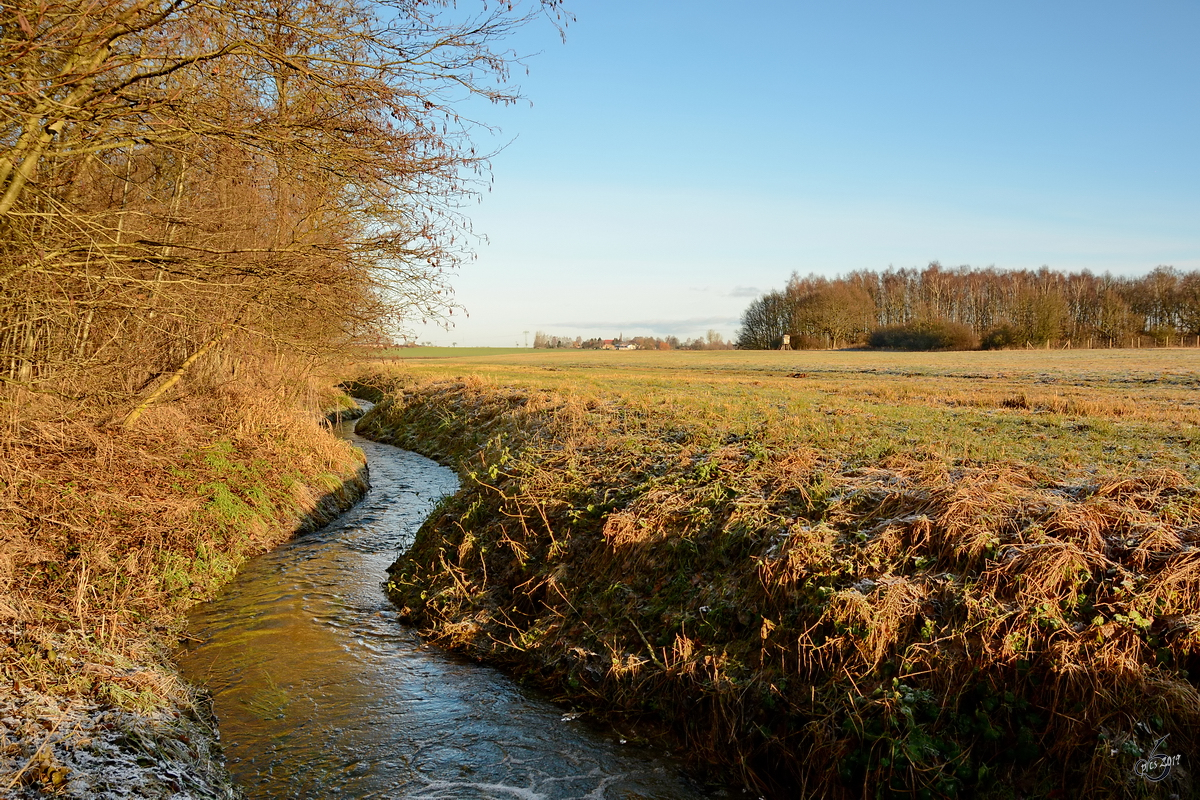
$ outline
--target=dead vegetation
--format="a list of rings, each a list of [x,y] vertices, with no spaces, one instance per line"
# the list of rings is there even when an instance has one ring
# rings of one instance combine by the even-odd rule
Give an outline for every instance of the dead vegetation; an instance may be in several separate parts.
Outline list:
[[[520,670],[568,699],[615,715],[665,725],[698,761],[736,772],[755,791],[775,797],[812,796],[1188,796],[1194,789],[1189,761],[1200,749],[1200,489],[1179,470],[1155,467],[1054,473],[1022,461],[947,459],[897,448],[870,464],[799,429],[806,417],[722,424],[679,401],[496,385],[473,377],[455,380],[383,378],[386,399],[365,422],[369,434],[458,464],[467,488],[430,518],[411,551],[392,568],[390,595],[432,642]],[[1145,781],[1134,769],[1161,736],[1182,761],[1161,784]]]
[[[9,653],[25,654],[2,664],[6,679],[43,690],[91,693],[125,707],[145,693],[150,707],[172,690],[157,691],[149,674],[130,679],[128,665],[155,661],[152,648],[171,643],[168,634],[178,632],[181,611],[220,588],[246,557],[266,550],[311,517],[329,516],[327,496],[349,495],[354,489],[341,487],[362,464],[346,445],[329,437],[312,415],[263,398],[253,401],[230,392],[150,410],[137,430],[96,426],[93,421],[67,418],[46,407],[38,418],[24,417],[0,447],[0,607]],[[68,651],[84,663],[59,670],[55,663],[68,658]]]
[[[0,789],[55,792],[103,783],[105,776],[87,769],[88,759],[73,759],[105,730],[102,757],[129,760],[121,781],[169,784],[171,767],[155,753],[198,752],[212,743],[174,743],[178,726],[204,731],[206,723],[176,721],[180,714],[195,715],[196,691],[181,681],[171,661],[184,629],[183,611],[214,594],[247,558],[270,548],[300,528],[323,523],[351,503],[365,485],[361,455],[323,429],[312,409],[326,399],[303,381],[294,386],[299,394],[269,393],[245,371],[197,388],[171,403],[149,409],[135,429],[103,424],[105,411],[17,389],[0,395],[10,410],[0,448],[0,718]],[[198,756],[173,767],[217,775],[222,769]],[[124,729],[139,731],[144,743],[130,751]],[[83,788],[73,796],[101,796]],[[275,389],[287,383],[274,375]],[[119,727],[100,725],[111,717]],[[138,763],[153,765],[139,774]]]
[[[508,77],[518,57],[500,42],[537,17],[565,25],[558,0],[466,6],[439,0],[196,3],[172,0],[16,0],[0,5],[0,403],[0,669],[18,699],[0,695],[0,720],[26,693],[145,713],[189,702],[168,661],[183,608],[213,593],[244,560],[349,499],[360,462],[318,428],[320,367],[363,343],[379,344],[409,321],[438,319],[454,310],[447,277],[470,249],[462,203],[486,186],[486,156],[470,140],[480,126],[455,109],[470,98],[510,104],[519,98]],[[29,742],[0,740],[0,794],[23,780],[60,790],[62,773],[20,768]]]

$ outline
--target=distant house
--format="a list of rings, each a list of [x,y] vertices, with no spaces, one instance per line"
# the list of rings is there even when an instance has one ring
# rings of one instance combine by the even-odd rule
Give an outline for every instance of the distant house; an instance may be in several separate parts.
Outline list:
[[[610,339],[604,339],[602,342],[601,349],[608,350],[613,350],[617,348],[614,344],[614,340]]]

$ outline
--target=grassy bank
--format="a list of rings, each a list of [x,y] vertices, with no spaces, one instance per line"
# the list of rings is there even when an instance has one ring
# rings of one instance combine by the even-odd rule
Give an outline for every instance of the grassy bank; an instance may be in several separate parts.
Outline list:
[[[412,364],[390,375],[392,397],[365,420],[367,433],[457,464],[466,488],[433,516],[391,576],[391,596],[433,641],[521,671],[565,699],[625,718],[664,724],[700,761],[735,771],[760,793],[783,797],[808,789],[815,796],[1188,796],[1200,743],[1200,558],[1200,412],[1195,399],[1200,359],[1184,350],[1148,353],[985,353],[924,355],[853,353],[546,354]],[[1164,781],[1150,782],[1136,771],[1163,735],[1162,755],[1183,756]]]
[[[131,750],[130,764],[188,756],[201,772],[213,770],[208,744],[197,740],[197,726],[179,720],[196,714],[194,691],[180,681],[171,660],[188,607],[213,595],[248,557],[263,552],[301,528],[322,524],[351,502],[363,488],[362,457],[322,427],[317,415],[296,400],[233,384],[221,390],[152,408],[133,430],[106,425],[49,396],[9,394],[10,426],[0,443],[0,659],[0,701],[6,725],[0,729],[0,788],[33,796],[42,791],[89,797],[104,796],[104,778],[137,788],[139,778],[128,771],[89,775],[77,756],[93,747],[107,747],[92,761],[115,757],[113,748]],[[150,797],[186,789],[206,795],[170,776],[140,786]],[[128,729],[115,746],[99,733],[121,726]]]

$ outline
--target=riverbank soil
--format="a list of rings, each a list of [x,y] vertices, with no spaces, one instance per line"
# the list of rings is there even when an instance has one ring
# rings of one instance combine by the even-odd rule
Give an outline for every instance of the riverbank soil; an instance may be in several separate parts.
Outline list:
[[[52,394],[5,391],[6,429],[0,440],[0,767],[0,796],[143,797],[233,797],[235,791],[222,767],[204,700],[180,680],[170,658],[183,631],[182,614],[188,607],[213,595],[249,556],[261,553],[301,528],[322,524],[353,502],[366,485],[361,455],[323,429],[316,406],[234,382],[211,392],[187,395],[149,409],[131,430],[112,423]]]
[[[667,727],[697,762],[734,773],[762,796],[1193,797],[1200,732],[1200,358],[1190,351],[1163,350],[1062,353],[536,353],[364,366],[363,380],[385,396],[358,431],[456,465],[465,488],[430,517],[410,551],[393,566],[388,587],[393,600],[430,641],[523,673],[565,700],[626,719],[649,719]]]

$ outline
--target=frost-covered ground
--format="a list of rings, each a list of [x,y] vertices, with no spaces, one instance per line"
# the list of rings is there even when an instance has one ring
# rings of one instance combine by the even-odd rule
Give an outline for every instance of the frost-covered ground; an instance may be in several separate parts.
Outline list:
[[[104,800],[131,797],[210,800],[240,798],[222,762],[214,728],[203,710],[179,709],[147,716],[92,705],[70,704],[32,690],[5,687],[0,693],[0,791],[13,800],[48,797]],[[205,709],[203,698],[196,707]]]

